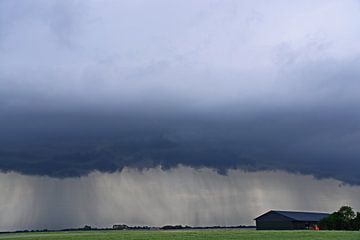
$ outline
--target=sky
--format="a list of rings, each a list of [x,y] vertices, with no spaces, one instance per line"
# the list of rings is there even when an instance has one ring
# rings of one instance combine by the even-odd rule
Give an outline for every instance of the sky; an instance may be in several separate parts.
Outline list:
[[[8,194],[0,198],[0,213],[13,210],[11,200],[20,195],[29,200],[19,203],[27,214],[15,214],[10,220],[0,218],[0,229],[41,228],[48,223],[54,228],[86,224],[84,218],[99,216],[99,222],[90,222],[102,226],[117,221],[109,211],[92,211],[83,217],[64,214],[76,211],[89,193],[103,189],[104,201],[95,196],[88,208],[92,210],[97,203],[113,202],[116,213],[122,213],[120,202],[134,209],[121,192],[134,190],[131,198],[147,198],[149,193],[135,189],[145,189],[149,179],[154,179],[156,196],[164,196],[163,204],[153,197],[139,209],[158,209],[160,215],[155,221],[129,210],[120,220],[130,224],[151,224],[180,223],[193,225],[251,223],[253,216],[272,207],[270,194],[253,194],[254,189],[265,191],[269,186],[260,186],[246,179],[287,179],[299,192],[295,177],[312,183],[307,190],[314,199],[308,199],[308,205],[281,202],[287,208],[328,211],[336,210],[338,204],[346,202],[359,206],[360,162],[360,112],[358,108],[360,101],[360,43],[360,2],[347,0],[307,1],[217,1],[208,0],[194,1],[112,1],[38,0],[22,1],[0,0],[0,179],[0,189]],[[208,208],[195,205],[201,211],[211,208],[216,209],[206,217],[186,205],[204,198],[201,191],[208,191],[211,196],[222,195],[222,201],[208,201]],[[27,206],[28,201],[52,203],[60,217],[56,220],[38,204],[33,211]],[[182,181],[187,186],[178,188],[185,196],[182,200],[166,198],[168,193],[174,191],[166,182]],[[333,195],[323,207],[316,203],[320,196],[328,196],[331,187]],[[251,208],[245,195],[256,199],[262,204]],[[172,202],[180,209],[167,216],[166,209]],[[285,199],[291,201],[298,192],[284,190]],[[49,191],[54,185],[59,186],[59,197],[53,198]],[[216,207],[224,204],[239,209],[234,213]],[[274,181],[273,192],[285,184]],[[241,195],[241,201],[234,201],[233,191]],[[75,197],[72,193],[78,188],[84,188]],[[208,181],[222,187],[211,187]],[[120,188],[112,188],[118,180]],[[337,197],[346,194],[345,200]]]

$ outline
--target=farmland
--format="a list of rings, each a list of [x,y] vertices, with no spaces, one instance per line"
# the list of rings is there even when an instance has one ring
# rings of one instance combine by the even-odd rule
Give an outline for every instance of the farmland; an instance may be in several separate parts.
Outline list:
[[[21,239],[26,240],[39,240],[43,239],[58,240],[135,240],[163,240],[167,239],[182,240],[200,240],[223,239],[236,240],[234,239],[248,240],[286,240],[290,239],[303,240],[360,240],[360,232],[330,231],[267,231],[245,230],[218,230],[180,230],[164,231],[158,230],[136,231],[78,231],[64,232],[18,233],[0,234],[0,239],[3,240]]]

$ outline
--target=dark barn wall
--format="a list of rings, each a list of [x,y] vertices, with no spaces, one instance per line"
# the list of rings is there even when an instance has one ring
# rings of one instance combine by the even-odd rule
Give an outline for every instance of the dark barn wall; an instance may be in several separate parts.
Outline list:
[[[256,220],[256,229],[259,230],[293,230],[294,228],[294,227],[293,223],[289,220],[270,221],[260,220]]]
[[[303,230],[313,226],[319,222],[300,221],[282,220],[256,220],[256,229],[259,230]]]
[[[256,229],[261,230],[289,230],[293,229],[292,219],[286,217],[282,215],[275,212],[268,212],[268,213],[261,216],[256,219]]]

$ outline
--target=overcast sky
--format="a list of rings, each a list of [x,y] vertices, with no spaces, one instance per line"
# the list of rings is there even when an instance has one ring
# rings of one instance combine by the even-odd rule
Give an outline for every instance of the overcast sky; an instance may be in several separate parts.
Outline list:
[[[189,109],[216,111],[223,108],[232,106],[239,110],[259,108],[306,108],[320,106],[356,105],[359,98],[358,69],[360,48],[358,41],[360,34],[358,23],[360,19],[359,1],[275,1],[269,4],[265,1],[103,1],[1,1],[0,10],[1,15],[0,28],[1,110],[43,110],[48,108],[60,110],[88,108],[92,110],[107,109],[141,108],[147,105],[154,107],[160,104]]]
[[[211,169],[220,176],[235,178],[228,175],[229,170],[255,172],[278,171],[312,176],[316,179],[329,179],[356,186],[360,184],[360,109],[360,2],[355,0],[279,1],[160,1],[31,0],[27,1],[0,0],[0,170],[5,178],[18,174],[37,175],[45,182],[42,187],[51,185],[50,181],[65,181],[63,187],[71,177],[85,177],[95,171],[105,174],[117,174],[124,169],[147,171],[160,168],[166,172],[184,165],[190,169]]]
[[[331,177],[358,185],[360,125],[359,96],[360,78],[359,40],[360,5],[358,1],[276,1],[269,4],[264,1],[67,1],[0,1],[0,102],[2,130],[0,153],[0,168],[6,171],[13,170],[25,173],[65,177],[86,174],[94,170],[114,171],[127,166],[150,167],[161,165],[167,168],[180,164],[198,167],[211,167],[225,173],[227,168],[266,169],[279,169],[310,174],[320,177]]]

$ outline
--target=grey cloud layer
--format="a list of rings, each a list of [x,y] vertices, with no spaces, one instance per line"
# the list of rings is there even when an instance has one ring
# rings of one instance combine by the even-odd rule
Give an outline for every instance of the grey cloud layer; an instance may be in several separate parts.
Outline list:
[[[360,184],[358,174],[360,153],[357,146],[359,141],[359,124],[360,116],[350,110],[314,108],[301,111],[290,109],[283,111],[248,113],[244,114],[240,113],[217,112],[217,116],[200,114],[184,115],[177,111],[171,115],[168,110],[165,116],[160,113],[128,117],[130,113],[115,116],[73,115],[21,116],[7,117],[11,122],[0,121],[4,129],[1,139],[1,169],[8,171],[13,170],[28,174],[48,175],[59,177],[79,176],[95,170],[106,171],[115,171],[125,167],[148,168],[160,165],[164,168],[172,168],[180,164],[195,167],[211,167],[224,174],[228,168],[242,168],[250,171],[276,169],[312,174],[318,177],[333,177],[349,183]]]
[[[0,1],[0,121],[1,125],[0,168],[4,171],[18,171],[23,173],[63,177],[83,175],[95,170],[114,171],[127,167],[146,168],[160,165],[167,169],[180,165],[214,168],[223,173],[230,168],[241,168],[249,170],[278,169],[335,178],[350,183],[359,184],[359,129],[360,52],[358,23],[360,19],[360,7],[357,1],[302,1],[290,3],[277,1],[270,5],[262,1],[235,1],[173,2],[109,1],[101,4],[96,1],[32,1],[22,4],[12,1]]]

